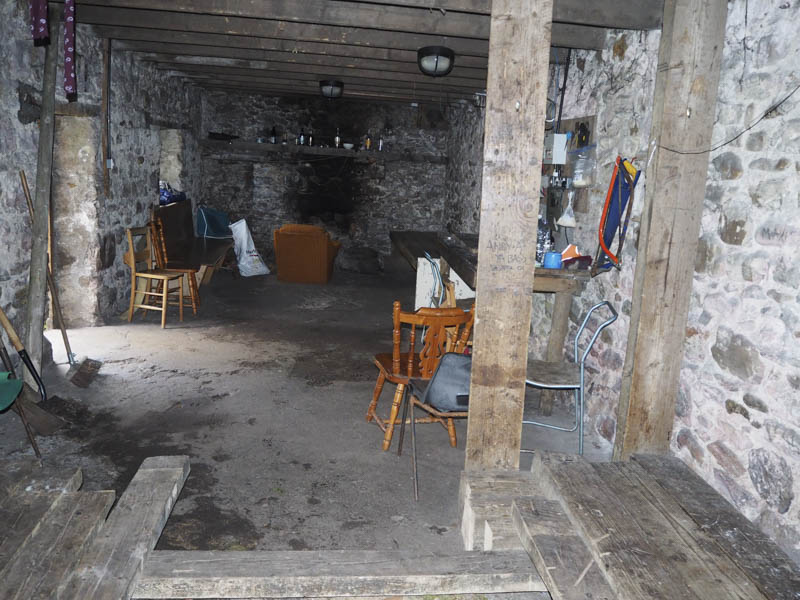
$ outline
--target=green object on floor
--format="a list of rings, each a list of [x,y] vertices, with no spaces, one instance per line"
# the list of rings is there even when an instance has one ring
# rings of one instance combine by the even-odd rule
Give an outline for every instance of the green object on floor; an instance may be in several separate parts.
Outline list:
[[[23,384],[22,380],[9,378],[11,373],[0,371],[0,411],[3,411],[9,407],[15,401],[21,390]]]

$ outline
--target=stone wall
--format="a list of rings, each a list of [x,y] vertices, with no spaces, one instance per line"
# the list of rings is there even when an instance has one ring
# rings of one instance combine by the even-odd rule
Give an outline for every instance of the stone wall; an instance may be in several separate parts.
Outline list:
[[[782,546],[796,561],[800,561],[800,405],[797,399],[800,392],[800,309],[797,302],[800,271],[796,257],[800,228],[800,94],[796,94],[741,136],[711,154],[699,247],[696,264],[672,446],[672,450]],[[800,43],[794,27],[800,19],[800,1],[737,0],[730,2],[713,140],[715,144],[735,137],[800,84]]]
[[[3,40],[4,59],[0,68],[0,137],[3,141],[6,160],[0,166],[0,249],[0,304],[21,334],[23,329],[31,246],[30,220],[18,173],[20,169],[25,170],[31,193],[35,195],[42,80],[45,48],[34,46],[29,31],[27,2],[11,1],[0,5],[0,34]],[[76,42],[77,83],[79,92],[77,102],[68,103],[58,82],[63,81],[63,55],[58,59],[55,142],[52,189],[53,219],[59,221],[59,207],[66,203],[76,207],[84,195],[90,204],[95,201],[96,191],[92,181],[85,179],[95,173],[96,127],[86,123],[99,113],[98,43],[83,27],[79,27]],[[69,241],[70,247],[57,248],[54,263],[59,284],[66,279],[58,274],[61,266],[76,288],[64,293],[65,315],[80,314],[77,323],[93,322],[97,311],[96,303],[77,292],[77,286],[94,284],[86,279],[86,264],[92,264],[91,251],[83,247],[91,228],[87,217],[93,213],[93,206],[86,206],[74,221],[60,223],[69,229],[75,226],[75,234]]]
[[[115,320],[126,310],[130,291],[130,274],[122,259],[127,247],[125,228],[145,225],[149,218],[149,208],[158,202],[158,183],[161,166],[161,130],[180,130],[181,148],[189,150],[176,161],[180,166],[181,185],[186,185],[190,194],[198,187],[193,183],[198,177],[190,171],[198,167],[198,162],[192,153],[194,130],[200,118],[198,93],[150,64],[137,61],[132,53],[112,51],[112,82],[110,101],[110,154],[115,162],[110,174],[111,192],[100,207],[98,218],[98,241],[100,254],[98,260],[99,297],[98,302],[100,315],[104,321]]]
[[[562,119],[596,116],[595,135],[597,165],[594,183],[588,190],[581,192],[582,198],[575,211],[577,227],[569,229],[569,241],[576,244],[582,254],[594,256],[598,243],[597,229],[616,156],[634,159],[639,169],[644,169],[647,161],[651,121],[651,110],[660,32],[610,31],[603,51],[574,51],[571,56]],[[616,413],[621,382],[621,372],[627,344],[637,241],[646,177],[643,171],[638,183],[620,269],[601,274],[589,281],[580,297],[574,299],[570,315],[569,342],[573,339],[578,326],[589,307],[602,300],[609,300],[619,312],[619,319],[603,332],[587,362],[588,378],[586,417],[587,444],[592,444],[599,453],[610,456],[616,431]],[[534,295],[531,352],[539,356],[544,355],[552,310],[552,299],[543,295]],[[562,80],[564,65],[552,65],[551,74]],[[559,104],[554,84],[549,95]],[[559,249],[566,243],[561,237]],[[572,403],[565,394],[564,401]]]
[[[215,151],[203,157],[203,191],[200,197],[201,203],[227,212],[232,220],[246,218],[257,247],[266,257],[272,253],[272,231],[287,222],[309,222],[321,224],[343,243],[343,257],[352,249],[366,249],[383,255],[392,251],[388,232],[393,229],[440,229],[444,226],[445,165],[407,161],[384,161],[378,152],[356,159],[311,155],[292,157],[283,154],[265,152],[259,157],[228,156]],[[292,99],[208,92],[203,97],[201,136],[211,132],[236,135],[246,142],[269,136],[272,126],[276,128],[280,141],[286,136],[291,145],[302,128],[306,134],[313,130],[316,145],[332,145],[337,127],[343,140],[359,145],[369,131],[376,146],[379,135],[383,135],[385,151],[391,152],[443,155],[446,151],[447,123],[439,109],[395,104],[377,104],[346,100]]]
[[[20,98],[26,94],[26,87],[32,90],[40,89],[44,49],[33,47],[27,23],[27,2],[0,2],[0,36],[3,40],[3,59],[0,65],[0,136],[3,141],[5,159],[0,164],[0,223],[0,304],[21,335],[24,317],[31,245],[30,223],[27,206],[20,185],[18,170],[24,169],[33,192],[36,175],[36,159],[38,136],[37,114],[35,110],[21,111]],[[4,333],[0,332],[7,348],[11,348]]]
[[[605,51],[574,51],[571,58],[562,119],[596,116],[595,138],[597,145],[598,166],[594,185],[586,191],[576,214],[578,226],[569,232],[570,241],[577,244],[583,254],[593,254],[597,245],[597,227],[616,156],[636,157],[640,167],[646,163],[650,128],[652,93],[660,32],[648,33],[613,31],[608,34]],[[641,200],[646,182],[643,173],[637,188],[639,200],[635,202],[621,270],[602,274],[588,283],[580,297],[574,299],[570,315],[571,326],[565,351],[565,357],[583,316],[590,306],[603,299],[609,299],[620,312],[620,318],[599,339],[587,364],[590,371],[590,385],[587,397],[587,442],[592,444],[602,453],[610,455],[613,445],[622,364],[626,347],[635,259],[635,245],[642,205]],[[483,137],[483,110],[467,104],[448,108],[448,117],[452,126],[448,144],[448,196],[446,220],[454,225],[456,230],[477,232],[479,224],[478,204],[480,199]],[[534,294],[529,354],[543,359],[551,322],[553,297],[546,294]],[[551,65],[549,97],[558,105],[558,97],[555,81],[562,82],[564,65]],[[571,406],[571,396],[564,394],[561,400]],[[563,236],[558,239],[560,250],[566,243]]]
[[[671,449],[783,547],[796,560],[800,560],[800,409],[797,401],[800,379],[798,286],[800,273],[795,256],[800,236],[800,121],[797,116],[800,97],[797,93],[742,136],[711,154],[699,250],[697,259]],[[577,212],[578,227],[570,235],[584,254],[596,249],[596,228],[615,156],[636,157],[639,168],[645,168],[648,160],[652,94],[660,33],[611,32],[603,52],[574,52],[570,68],[563,118],[597,115],[598,171],[583,212]],[[713,140],[720,143],[740,134],[800,83],[796,67],[800,53],[800,41],[791,29],[800,17],[800,2],[734,0],[730,4]],[[606,297],[620,309],[620,318],[600,340],[590,362],[587,429],[593,444],[610,453],[615,433],[620,374],[627,340],[637,236],[646,180],[640,180],[621,271],[599,275],[571,306],[572,336],[580,314],[593,302]],[[541,354],[549,327],[550,303],[544,296],[535,296],[530,351]],[[449,194],[448,219],[464,223],[472,208],[467,193]],[[460,162],[447,168],[454,179],[472,168],[468,154],[451,153]],[[459,132],[454,139],[469,139],[469,132]],[[476,122],[472,134],[476,139],[482,127]]]
[[[447,141],[448,166],[446,174],[447,178],[446,215],[447,223],[455,232],[478,233],[480,217],[481,185],[482,180],[485,108],[479,108],[469,102],[447,106],[447,116],[450,126]]]
[[[126,309],[130,284],[129,273],[121,260],[125,249],[124,229],[146,223],[148,206],[156,200],[160,152],[159,131],[166,127],[189,132],[184,138],[184,171],[200,168],[191,125],[199,120],[199,109],[191,91],[150,66],[136,62],[129,53],[112,53],[112,83],[110,119],[110,146],[115,165],[110,174],[111,192],[108,196],[103,189],[100,104],[101,92],[102,43],[89,27],[78,24],[77,39],[78,102],[67,103],[60,87],[56,93],[56,122],[52,194],[54,268],[67,326],[96,325],[116,318]],[[39,118],[44,49],[34,46],[29,34],[27,2],[4,2],[0,8],[0,33],[4,41],[4,59],[0,73],[0,131],[8,160],[0,166],[0,256],[0,304],[18,328],[22,329],[31,244],[29,218],[17,171],[24,168],[33,194],[35,189]],[[57,83],[62,79],[60,59]]]

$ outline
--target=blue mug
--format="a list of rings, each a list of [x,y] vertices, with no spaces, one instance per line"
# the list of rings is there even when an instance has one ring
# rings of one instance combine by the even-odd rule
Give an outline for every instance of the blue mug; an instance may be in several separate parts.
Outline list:
[[[547,252],[544,256],[543,264],[544,268],[551,269],[560,269],[562,266],[562,258],[561,253],[557,252]]]

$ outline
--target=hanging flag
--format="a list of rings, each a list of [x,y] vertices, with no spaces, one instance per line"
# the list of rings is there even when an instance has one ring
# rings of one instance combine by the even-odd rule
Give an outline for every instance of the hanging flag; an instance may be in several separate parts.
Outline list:
[[[68,100],[73,101],[77,95],[76,76],[75,53],[75,0],[65,0],[64,7],[64,90]]]

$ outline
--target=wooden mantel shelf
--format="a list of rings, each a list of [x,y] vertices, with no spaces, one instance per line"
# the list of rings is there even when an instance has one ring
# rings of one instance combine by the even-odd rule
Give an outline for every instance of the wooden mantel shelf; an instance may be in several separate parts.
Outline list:
[[[342,148],[301,146],[293,144],[274,144],[239,141],[203,140],[200,144],[202,149],[213,158],[248,160],[259,162],[272,154],[287,156],[325,156],[347,158],[365,162],[383,161],[388,162],[416,162],[438,164],[447,164],[447,156],[439,154],[415,153],[380,151],[366,151],[350,150]]]

